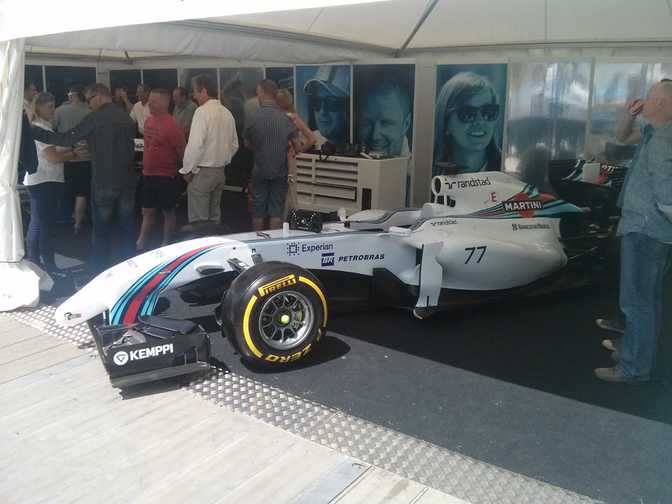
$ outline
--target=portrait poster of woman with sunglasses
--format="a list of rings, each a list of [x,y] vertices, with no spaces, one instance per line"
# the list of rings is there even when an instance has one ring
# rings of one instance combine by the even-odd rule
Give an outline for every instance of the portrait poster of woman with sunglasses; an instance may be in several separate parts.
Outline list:
[[[501,156],[507,69],[505,64],[473,64],[471,65],[441,65],[437,67],[437,98],[436,103],[433,175],[456,171],[460,173],[468,173],[484,171],[497,171],[501,169]]]
[[[304,118],[317,138],[316,149],[326,142],[334,144],[344,144],[350,142],[350,97],[351,67],[347,65],[326,65],[314,66],[296,66],[296,105],[299,115]]]

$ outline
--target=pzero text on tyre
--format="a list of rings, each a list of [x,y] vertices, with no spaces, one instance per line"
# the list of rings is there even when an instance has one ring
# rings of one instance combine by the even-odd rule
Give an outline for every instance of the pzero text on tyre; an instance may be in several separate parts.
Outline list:
[[[239,351],[243,359],[249,362],[271,365],[285,365],[306,358],[325,333],[328,316],[327,298],[322,285],[309,271],[291,264],[276,261],[257,264],[241,273],[233,282],[224,297],[222,305],[223,332]]]

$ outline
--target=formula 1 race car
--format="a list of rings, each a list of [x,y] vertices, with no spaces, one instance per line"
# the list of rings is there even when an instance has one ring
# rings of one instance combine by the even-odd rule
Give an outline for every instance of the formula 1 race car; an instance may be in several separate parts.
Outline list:
[[[120,359],[115,359],[115,343],[128,345],[123,330],[141,325],[158,326],[159,300],[167,290],[178,289],[187,292],[209,291],[214,286],[221,295],[216,315],[223,332],[247,362],[283,365],[303,359],[318,345],[326,330],[331,301],[366,298],[375,305],[411,308],[415,316],[421,319],[459,300],[506,296],[546,283],[572,259],[588,253],[594,246],[571,250],[578,237],[605,237],[604,230],[589,222],[590,210],[568,202],[498,171],[434,177],[432,184],[433,201],[418,208],[361,211],[339,221],[322,225],[314,214],[295,214],[290,229],[199,238],[170,245],[136,256],[100,274],[59,307],[55,316],[58,323],[69,327],[92,319],[96,330],[108,335],[100,345],[106,364],[127,366],[133,356],[126,350]],[[141,350],[134,355],[148,362],[160,355],[163,366],[194,365],[206,352],[167,356],[169,340],[132,340]],[[199,333],[199,328],[182,326],[180,335]],[[572,229],[573,237],[564,236],[563,228]],[[121,328],[117,336],[108,336],[113,328]]]

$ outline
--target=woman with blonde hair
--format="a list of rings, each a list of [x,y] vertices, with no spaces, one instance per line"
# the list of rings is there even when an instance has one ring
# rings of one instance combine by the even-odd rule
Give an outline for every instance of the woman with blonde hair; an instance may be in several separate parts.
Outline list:
[[[56,271],[53,235],[56,216],[58,215],[58,203],[62,194],[64,183],[64,162],[77,160],[79,152],[74,149],[63,149],[35,140],[38,164],[35,172],[26,174],[23,182],[29,191],[31,203],[31,214],[26,238],[27,246],[27,258],[38,265],[42,265],[47,271],[52,272]],[[49,93],[39,93],[35,99],[34,104],[34,118],[31,124],[53,132],[52,122],[55,110],[55,97]]]
[[[294,106],[294,102],[292,94],[286,89],[282,89],[278,91],[276,100],[279,107],[284,110],[295,125],[300,133],[299,138],[303,146],[302,152],[306,150],[316,143],[316,136],[307,125],[303,119],[299,117]],[[289,211],[298,208],[297,181],[296,152],[291,142],[289,142],[287,154],[288,172],[288,190],[285,207],[285,218]]]

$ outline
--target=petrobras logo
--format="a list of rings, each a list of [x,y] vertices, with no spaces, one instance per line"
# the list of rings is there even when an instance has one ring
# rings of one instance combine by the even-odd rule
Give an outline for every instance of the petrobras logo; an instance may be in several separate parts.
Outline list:
[[[514,212],[535,210],[539,210],[543,208],[543,202],[538,200],[523,200],[519,201],[509,201],[503,202],[503,207],[505,211],[510,212]]]
[[[475,177],[467,180],[460,180],[449,182],[447,182],[448,190],[472,188],[492,185],[492,183],[488,177]]]
[[[144,360],[145,359],[172,354],[174,350],[173,344],[166,344],[134,350],[128,352],[122,350],[115,353],[113,357],[113,362],[118,366],[123,366],[130,361]]]
[[[386,254],[382,253],[376,253],[374,254],[361,254],[342,256],[338,256],[338,263],[355,262],[362,262],[377,261],[384,260]]]
[[[327,253],[322,253],[321,260],[321,266],[324,267],[334,266],[335,262],[335,255],[332,251]]]

